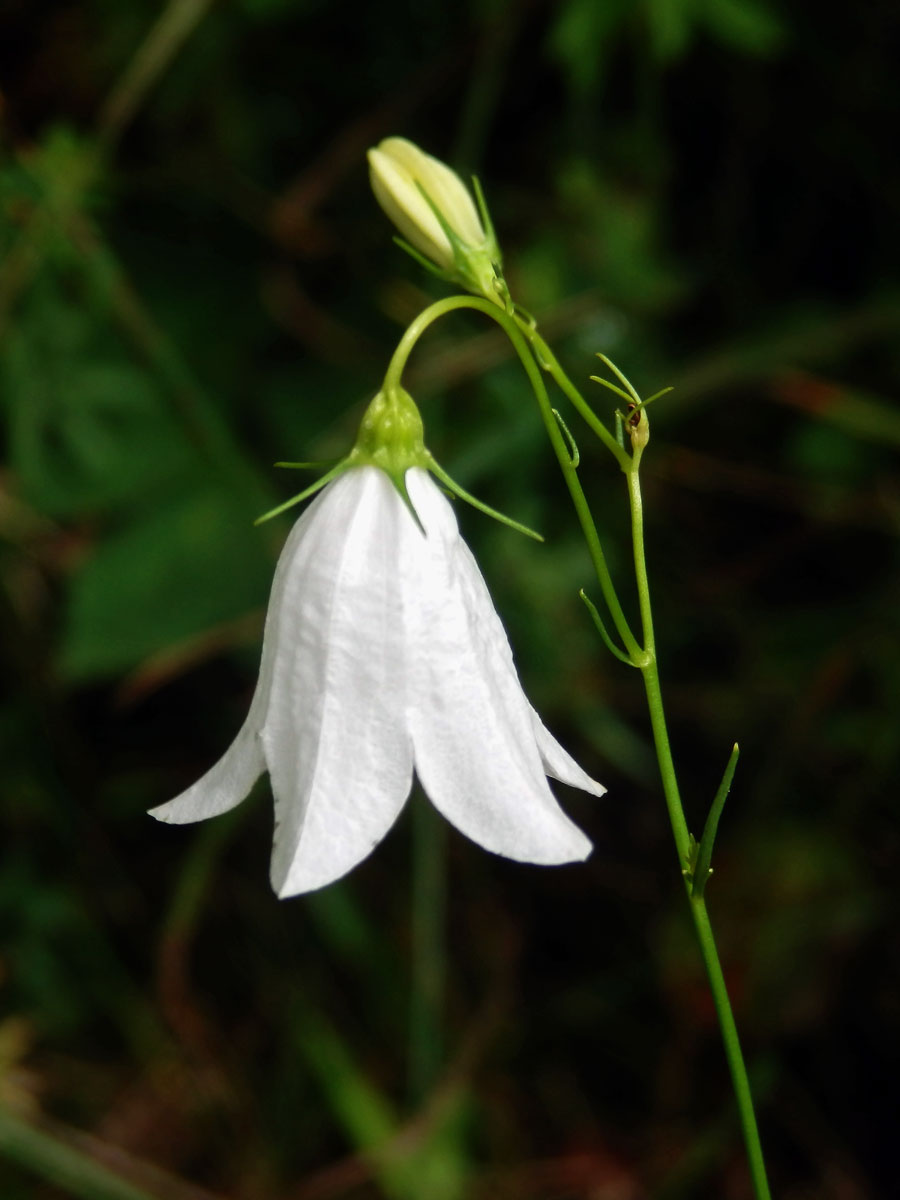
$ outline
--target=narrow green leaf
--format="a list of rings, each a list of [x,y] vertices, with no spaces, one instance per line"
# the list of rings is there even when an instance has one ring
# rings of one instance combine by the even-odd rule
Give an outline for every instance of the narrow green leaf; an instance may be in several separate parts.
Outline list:
[[[570,451],[570,461],[573,469],[577,469],[580,462],[580,454],[574,438],[563,419],[560,413],[556,408],[552,408],[551,411],[569,445]]]
[[[277,516],[307,499],[320,490],[338,474],[344,465],[344,461],[342,460],[314,483],[300,493],[256,518],[253,524],[257,526]]]
[[[739,755],[739,745],[735,743],[720,784],[710,809],[696,855],[696,864],[691,885],[691,895],[698,897],[702,896],[706,882],[711,872],[710,863],[719,820],[731,786]]]
[[[84,1200],[154,1200],[149,1193],[135,1186],[97,1161],[82,1149],[67,1143],[0,1106],[0,1156],[12,1161],[49,1183],[61,1188],[66,1195]]]
[[[614,656],[627,665],[632,666],[637,666],[629,656],[614,644],[596,607],[582,588],[578,594],[586,606],[602,639],[609,650]]]
[[[476,498],[466,491],[447,474],[432,458],[428,468],[449,490],[470,505],[501,523],[539,542],[544,542],[543,536],[537,532],[492,508]]]

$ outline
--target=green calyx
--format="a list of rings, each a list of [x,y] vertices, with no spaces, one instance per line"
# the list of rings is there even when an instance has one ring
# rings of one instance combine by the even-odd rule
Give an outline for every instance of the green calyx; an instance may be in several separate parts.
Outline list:
[[[481,295],[509,311],[510,301],[508,290],[502,272],[502,256],[478,176],[473,176],[472,182],[481,223],[485,231],[485,238],[482,246],[468,246],[457,236],[444,217],[432,204],[430,197],[426,197],[450,241],[459,281],[471,292]]]
[[[407,470],[413,467],[430,468],[431,456],[425,447],[423,422],[415,402],[403,388],[395,386],[377,393],[365,412],[353,450],[344,461],[346,466],[374,465],[384,471],[402,494],[404,490],[403,481]]]
[[[420,527],[421,523],[410,500],[405,483],[406,472],[412,467],[420,467],[431,472],[447,490],[485,514],[537,540],[543,540],[540,535],[482,503],[459,486],[439,465],[425,446],[423,422],[415,402],[402,387],[393,384],[377,394],[365,413],[354,448],[344,462],[343,466],[373,465],[383,470],[389,477]]]
[[[536,540],[543,541],[542,537],[525,526],[487,506],[460,487],[438,464],[425,446],[422,418],[412,397],[401,386],[392,384],[380,391],[370,403],[363,417],[354,447],[346,457],[331,465],[324,475],[307,489],[258,518],[255,523],[259,524],[283,512],[311,496],[344,471],[354,467],[375,466],[387,474],[421,530],[422,526],[409,497],[405,481],[408,470],[417,467],[431,472],[447,490],[485,514]],[[281,462],[278,466],[304,468],[327,464]]]
[[[459,280],[469,291],[486,298],[502,307],[506,308],[505,299],[508,291],[496,257],[490,250],[470,250],[463,256],[459,256],[454,246],[454,254]]]
[[[433,459],[425,447],[423,423],[417,406],[404,389],[394,386],[380,391],[371,402],[363,417],[355,445],[348,455],[335,463],[310,487],[258,518],[256,524],[264,522],[309,498],[341,473],[353,467],[376,466],[386,473],[418,522],[409,500],[405,483],[406,472],[412,467],[433,468]],[[304,468],[327,464],[281,462],[278,466]]]

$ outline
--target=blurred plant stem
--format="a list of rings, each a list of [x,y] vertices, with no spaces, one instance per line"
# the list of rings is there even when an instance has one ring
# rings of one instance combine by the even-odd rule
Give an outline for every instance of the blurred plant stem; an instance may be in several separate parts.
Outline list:
[[[176,405],[177,414],[188,436],[208,457],[211,462],[247,499],[253,507],[268,507],[272,492],[238,444],[212,401],[197,382],[181,354],[150,314],[112,249],[79,213],[72,217],[68,234],[81,255],[90,281],[108,301],[111,310],[134,344],[165,382]]]
[[[412,958],[409,1036],[409,1081],[410,1099],[415,1106],[421,1104],[435,1085],[443,1059],[443,999],[446,970],[446,824],[422,795],[418,795],[412,807]]]
[[[400,386],[402,374],[414,346],[433,322],[456,309],[469,308],[491,317],[505,330],[531,382],[546,429],[570,493],[612,621],[624,645],[624,654],[613,645],[595,608],[593,613],[606,642],[616,655],[642,672],[662,785],[692,917],[717,1014],[737,1102],[756,1200],[771,1200],[749,1082],[731,1006],[703,894],[705,880],[694,883],[698,844],[690,834],[683,808],[668,735],[657,663],[652,608],[644,544],[643,513],[639,466],[649,433],[642,400],[619,370],[608,362],[623,386],[606,384],[628,403],[628,417],[621,418],[633,441],[631,454],[598,417],[560,365],[529,316],[519,311],[505,312],[492,302],[466,296],[454,296],[434,303],[420,313],[407,328],[390,361],[383,386],[386,391]],[[575,442],[552,407],[541,371],[549,373],[594,433],[603,441],[626,476],[632,527],[633,560],[642,631],[640,643],[632,631],[616,593],[593,517],[577,475],[579,458]],[[711,846],[704,846],[701,859],[708,864]],[[716,822],[709,822],[713,837]]]
[[[106,151],[112,149],[122,133],[133,118],[147,94],[213,5],[214,0],[170,0],[142,42],[122,75],[110,92],[99,114],[97,127],[100,143]]]
[[[41,1179],[59,1188],[65,1195],[85,1200],[156,1200],[163,1195],[169,1200],[219,1200],[212,1193],[196,1187],[135,1159],[125,1151],[74,1130],[45,1122],[38,1123],[0,1105],[0,1155]],[[101,1156],[145,1179],[147,1188],[137,1186],[100,1161]]]
[[[0,1152],[7,1158],[44,1179],[60,1187],[69,1195],[90,1200],[153,1200],[149,1193],[137,1188],[120,1178],[80,1151],[63,1143],[8,1110],[0,1108]]]
[[[251,513],[271,508],[273,490],[252,464],[211,397],[198,382],[188,362],[149,309],[115,251],[88,213],[87,200],[76,188],[66,191],[60,184],[65,172],[92,179],[97,146],[93,142],[66,144],[66,155],[54,157],[51,144],[21,155],[19,164],[36,187],[40,199],[29,211],[17,240],[0,273],[0,332],[4,332],[21,294],[39,281],[42,270],[56,268],[62,243],[68,254],[75,253],[80,273],[79,284],[88,300],[99,302],[161,382],[185,437],[230,491],[241,496]],[[273,545],[279,540],[275,531],[269,535]]]
[[[329,1107],[345,1131],[364,1169],[360,1175],[376,1179],[380,1194],[392,1200],[419,1200],[426,1195],[431,1200],[460,1200],[465,1194],[464,1156],[460,1146],[459,1115],[463,1099],[458,1089],[434,1088],[428,1100],[409,1123],[401,1123],[388,1097],[373,1083],[356,1060],[340,1033],[322,1011],[299,992],[293,1004],[293,1042],[318,1080]]]

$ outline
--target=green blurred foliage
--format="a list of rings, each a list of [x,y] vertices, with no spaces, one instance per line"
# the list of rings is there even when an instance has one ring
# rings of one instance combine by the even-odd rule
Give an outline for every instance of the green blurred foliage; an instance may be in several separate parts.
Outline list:
[[[543,872],[492,859],[448,832],[446,993],[435,1050],[443,1070],[424,1097],[407,1081],[412,944],[408,816],[369,862],[326,893],[279,904],[268,891],[269,787],[228,818],[194,829],[158,828],[143,813],[199,776],[227,746],[249,703],[271,570],[290,520],[254,528],[255,516],[299,489],[273,461],[335,458],[346,450],[403,327],[441,287],[398,252],[366,186],[365,148],[399,132],[483,179],[513,287],[579,384],[610,354],[645,394],[675,384],[653,408],[644,470],[648,544],[671,729],[691,826],[699,832],[733,740],[743,752],[720,832],[708,896],[757,1089],[775,1191],[783,1200],[885,1198],[895,1191],[890,1094],[897,1068],[896,783],[900,761],[898,625],[900,229],[898,11],[880,3],[854,13],[752,0],[518,1],[331,6],[312,0],[8,0],[0,14],[0,665],[4,851],[0,867],[0,1194],[7,1200],[139,1195],[164,1200],[304,1200],[375,1197],[493,1200],[748,1195],[717,1031],[683,908],[638,679],[605,653],[577,596],[591,572],[524,378],[499,335],[459,316],[430,332],[408,371],[434,453],[468,490],[548,536],[542,548],[466,510],[460,524],[484,567],[532,699],[559,737],[610,789],[604,801],[564,797],[597,846],[588,866]],[[614,574],[627,582],[630,550],[621,476],[566,411]],[[596,411],[612,420],[612,398],[594,389]]]

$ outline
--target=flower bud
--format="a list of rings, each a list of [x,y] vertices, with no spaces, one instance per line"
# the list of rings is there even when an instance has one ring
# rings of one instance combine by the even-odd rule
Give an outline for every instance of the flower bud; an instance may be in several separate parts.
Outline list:
[[[645,405],[629,403],[626,426],[631,442],[633,452],[637,457],[649,443],[649,421],[647,417]]]
[[[377,201],[410,246],[451,278],[471,291],[501,304],[496,283],[500,278],[500,252],[485,211],[486,230],[470,193],[459,177],[448,167],[404,138],[390,137],[368,152],[371,185]]]

